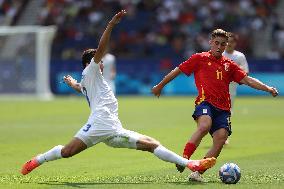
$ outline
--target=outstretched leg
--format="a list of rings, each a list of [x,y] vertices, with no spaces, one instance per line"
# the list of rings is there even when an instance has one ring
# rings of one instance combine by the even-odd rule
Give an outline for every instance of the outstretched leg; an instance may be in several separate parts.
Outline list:
[[[51,161],[63,158],[68,158],[73,156],[74,155],[79,153],[87,148],[86,144],[84,142],[77,138],[74,138],[72,141],[65,146],[59,145],[54,147],[50,150],[42,154],[40,154],[30,160],[23,165],[21,172],[24,176],[25,175],[29,173],[36,168],[41,165],[45,162]]]
[[[173,152],[169,150],[163,146],[156,140],[150,137],[143,135],[141,135],[141,136],[136,143],[137,147],[136,149],[138,150],[147,151],[152,153],[160,159],[167,162],[176,163],[185,166],[189,163],[189,160],[186,159],[181,157]]]
[[[137,142],[137,150],[139,150],[148,151],[152,153],[160,159],[167,162],[174,163],[176,164],[184,167],[188,167],[191,171],[202,171],[207,169],[210,168],[215,165],[217,159],[213,158],[208,158],[200,160],[192,160],[184,158],[171,151],[163,146],[156,140],[147,136],[143,136],[142,138],[141,136]]]
[[[202,115],[198,117],[196,121],[197,121],[197,129],[193,134],[190,139],[187,143],[184,148],[183,157],[187,159],[190,159],[191,155],[194,153],[196,149],[199,145],[203,137],[208,133],[210,129],[212,124],[212,120],[210,116],[208,115]],[[178,171],[182,173],[184,171],[185,167],[178,164],[176,164],[176,167]]]
[[[136,133],[131,131],[126,130],[122,133],[112,137],[105,141],[104,142],[108,145],[113,147],[124,148],[130,148],[145,151],[151,152],[152,153],[160,159],[164,161],[177,164],[184,167],[188,167],[191,171],[203,170],[207,169],[215,165],[216,159],[214,158],[210,158],[199,160],[189,160],[180,156],[164,147],[156,140],[150,137]]]

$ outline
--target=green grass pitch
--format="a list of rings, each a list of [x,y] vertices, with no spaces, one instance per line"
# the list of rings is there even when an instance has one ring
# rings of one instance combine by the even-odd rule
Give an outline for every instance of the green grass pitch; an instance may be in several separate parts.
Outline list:
[[[284,98],[254,97],[247,98],[241,97],[236,99],[234,114],[232,118],[233,134],[229,145],[224,148],[214,167],[205,173],[206,183],[187,182],[188,170],[181,174],[177,173],[173,164],[163,162],[149,153],[126,149],[114,149],[102,144],[93,147],[71,158],[47,163],[26,176],[20,175],[19,171],[23,163],[30,158],[59,144],[66,144],[87,120],[89,113],[88,107],[84,98],[77,97],[63,97],[47,102],[28,100],[24,101],[6,100],[0,100],[0,188],[116,188],[143,188],[147,189],[166,188],[255,188],[284,188]],[[124,127],[156,138],[164,145],[175,152],[181,154],[185,143],[196,127],[195,123],[191,117],[194,106],[192,97],[162,97],[158,99],[153,97],[119,97],[119,115]],[[235,185],[228,185],[222,184],[218,177],[218,170],[225,162],[233,162],[238,164],[242,172],[242,179]],[[192,158],[201,159],[211,145],[211,139],[208,135],[203,141]]]

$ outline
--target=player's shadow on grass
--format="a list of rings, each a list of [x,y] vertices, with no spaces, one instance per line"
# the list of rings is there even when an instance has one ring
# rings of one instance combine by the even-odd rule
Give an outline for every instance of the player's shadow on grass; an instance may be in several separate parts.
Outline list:
[[[154,185],[165,184],[182,185],[202,185],[210,183],[215,183],[214,181],[204,182],[186,181],[160,182],[92,182],[94,183],[90,182],[83,183],[85,182],[58,182],[54,181],[56,182],[41,182],[37,184],[39,184],[55,186],[64,186],[78,188],[85,188],[89,186],[93,186],[108,185]]]
[[[195,181],[186,181],[182,182],[164,182],[167,183],[179,185],[203,185],[217,183],[216,181],[205,181],[201,182]]]
[[[85,182],[87,183],[81,182],[40,182],[42,183],[37,183],[40,184],[54,186],[67,186],[77,188],[85,188],[89,186],[96,186],[105,185],[128,185],[145,184],[150,184],[152,183],[143,182],[139,183],[123,182],[93,182]]]
[[[203,149],[208,150],[213,146],[211,145],[204,145],[206,146],[201,146],[200,149]],[[231,148],[231,145],[224,145],[224,148],[229,149]]]

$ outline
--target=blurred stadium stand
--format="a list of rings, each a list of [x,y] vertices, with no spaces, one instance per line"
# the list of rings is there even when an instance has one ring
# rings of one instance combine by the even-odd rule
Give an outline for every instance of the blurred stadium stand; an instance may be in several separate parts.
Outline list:
[[[237,49],[241,51],[248,57],[251,73],[263,72],[267,74],[284,72],[284,1],[278,0],[241,0],[237,1],[215,0],[186,0],[182,1],[174,0],[54,0],[0,0],[1,11],[0,22],[3,25],[58,25],[58,31],[53,44],[51,68],[51,83],[53,92],[59,94],[72,92],[67,88],[58,84],[59,76],[67,72],[76,73],[80,75],[81,68],[80,59],[82,50],[96,47],[99,38],[109,18],[119,10],[124,9],[128,10],[128,15],[113,32],[112,40],[110,46],[111,52],[118,57],[118,75],[117,82],[118,94],[149,94],[149,88],[171,69],[193,53],[208,50],[209,33],[214,29],[221,28],[238,33],[240,37]],[[188,90],[184,90],[182,85],[177,85],[168,93],[188,94]],[[12,42],[9,47],[6,43],[6,48],[10,49],[13,44]]]

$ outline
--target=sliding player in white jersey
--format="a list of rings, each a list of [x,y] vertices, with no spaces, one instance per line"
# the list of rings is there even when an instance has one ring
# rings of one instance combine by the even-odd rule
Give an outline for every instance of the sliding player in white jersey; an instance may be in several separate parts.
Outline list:
[[[101,142],[105,143],[109,146],[117,148],[125,148],[134,149],[151,152],[152,153],[163,161],[174,163],[188,168],[193,171],[200,171],[205,170],[211,167],[215,164],[216,160],[215,158],[210,158],[199,160],[189,160],[181,157],[163,146],[156,140],[152,138],[123,128],[118,117],[118,105],[117,100],[104,78],[102,74],[103,65],[101,61],[103,56],[105,53],[112,29],[126,13],[126,11],[122,10],[113,17],[106,28],[101,38],[97,49],[89,49],[83,52],[82,61],[84,69],[82,73],[82,79],[80,84],[69,75],[64,77],[64,82],[77,91],[81,92],[85,95],[90,107],[91,111],[88,121],[77,133],[70,143],[64,146],[60,145],[56,146],[48,151],[33,158],[24,164],[21,171],[24,176],[45,162],[51,161],[63,158],[67,158],[77,154],[84,150]]]
[[[223,53],[224,56],[232,60],[237,64],[238,64],[240,68],[244,70],[247,74],[249,73],[249,69],[248,64],[246,58],[244,54],[236,50],[235,49],[238,39],[238,35],[230,32],[228,32],[229,36],[228,41],[228,43],[224,52]],[[234,101],[237,94],[237,88],[238,84],[235,82],[231,82],[229,86],[229,89],[231,101],[231,113],[233,113],[233,111]],[[225,143],[225,144],[229,144],[229,139],[227,139]]]

